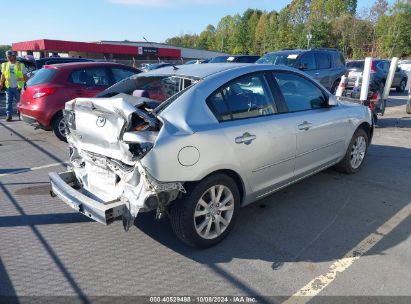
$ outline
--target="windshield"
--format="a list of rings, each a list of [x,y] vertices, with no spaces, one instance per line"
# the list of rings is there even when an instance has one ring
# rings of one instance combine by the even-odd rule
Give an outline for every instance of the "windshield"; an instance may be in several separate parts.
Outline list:
[[[41,84],[45,84],[49,83],[57,72],[57,70],[53,68],[43,68],[39,70],[37,70],[37,71],[32,78],[30,78],[27,82],[27,87],[28,87]]]
[[[272,54],[267,54],[262,57],[255,62],[258,64],[266,64],[283,65],[287,66],[292,67],[294,66],[299,56],[299,54],[285,53],[270,53]]]
[[[198,82],[198,79],[188,77],[169,75],[163,75],[159,76],[149,76],[131,77],[117,83],[111,87],[100,93],[95,97],[110,97],[122,93],[128,94],[137,97],[145,97],[157,101],[161,103]]]
[[[216,57],[210,60],[209,63],[220,63],[227,62],[227,58],[228,60],[229,56],[219,56],[217,57]]]

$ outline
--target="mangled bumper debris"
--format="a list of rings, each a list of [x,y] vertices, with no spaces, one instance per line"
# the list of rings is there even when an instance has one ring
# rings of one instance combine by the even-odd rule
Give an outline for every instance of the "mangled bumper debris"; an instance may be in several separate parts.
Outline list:
[[[135,99],[129,99],[123,95],[109,102],[104,99],[77,99],[67,103],[64,115],[67,121],[67,138],[70,148],[70,170],[62,173],[50,173],[51,194],[58,197],[72,208],[96,221],[106,225],[110,224],[118,218],[122,218],[124,227],[127,231],[138,213],[157,209],[157,217],[164,215],[167,205],[178,197],[178,193],[185,192],[182,182],[171,182],[163,183],[154,179],[141,164],[140,160],[152,147],[156,137],[155,119],[138,108],[142,104]],[[136,126],[144,129],[136,132]]]

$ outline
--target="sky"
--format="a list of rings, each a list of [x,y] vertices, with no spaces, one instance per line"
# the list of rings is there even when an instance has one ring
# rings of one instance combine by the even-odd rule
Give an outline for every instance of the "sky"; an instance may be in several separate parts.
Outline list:
[[[0,5],[3,9],[0,17],[2,26],[0,33],[0,45],[16,42],[40,39],[53,39],[75,41],[126,40],[135,41],[143,41],[143,36],[150,41],[163,42],[168,38],[182,34],[200,33],[209,24],[217,25],[218,21],[226,15],[241,14],[248,8],[253,8],[270,11],[275,10],[279,11],[292,0],[151,0],[72,0],[68,1],[58,0],[42,0],[34,1],[30,0],[8,1],[8,5],[1,3],[7,0],[0,0]],[[358,0],[358,9],[371,6],[375,0]],[[10,13],[5,13],[5,7],[13,8]],[[18,16],[22,16],[21,21],[17,22]],[[389,0],[390,5],[395,0]]]

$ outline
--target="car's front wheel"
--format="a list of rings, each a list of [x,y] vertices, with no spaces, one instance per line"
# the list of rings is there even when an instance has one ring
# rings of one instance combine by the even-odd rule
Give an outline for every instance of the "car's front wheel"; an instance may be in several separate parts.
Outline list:
[[[210,176],[188,188],[187,194],[181,199],[169,207],[169,214],[171,225],[177,237],[190,246],[204,248],[215,245],[226,237],[234,225],[237,216],[240,203],[240,197],[238,188],[233,179],[223,173]]]
[[[334,167],[340,172],[348,174],[352,174],[358,172],[364,161],[367,152],[368,146],[369,141],[367,133],[362,129],[357,129],[352,138],[349,145],[344,158]]]

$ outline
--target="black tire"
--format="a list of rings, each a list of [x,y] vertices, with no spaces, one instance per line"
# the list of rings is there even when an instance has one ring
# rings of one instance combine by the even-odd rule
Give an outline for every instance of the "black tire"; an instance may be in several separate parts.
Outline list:
[[[337,79],[332,86],[330,90],[331,94],[335,95],[340,82],[341,81]]]
[[[229,233],[235,224],[240,204],[240,194],[237,186],[233,179],[223,174],[214,174],[195,184],[187,187],[187,194],[169,207],[169,217],[172,228],[177,237],[185,243],[193,247],[202,248],[210,247],[222,241]],[[197,209],[200,199],[204,197],[213,186],[222,186],[227,187],[231,193],[233,198],[227,205],[234,206],[231,215],[231,219],[228,224],[220,234],[213,238],[208,239],[201,236],[196,230],[194,213],[197,211],[206,211]],[[213,217],[211,226],[215,229],[217,224],[220,228],[220,222],[214,222],[214,217]],[[204,215],[203,219],[209,223],[211,219],[208,215]],[[221,216],[223,216],[223,211],[221,211]],[[201,220],[201,215],[197,219]],[[226,195],[225,192],[220,196]]]
[[[401,93],[405,91],[406,85],[406,80],[404,79],[402,79],[399,86],[396,89],[397,92],[401,92]]]
[[[347,149],[346,153],[344,157],[335,167],[336,170],[342,173],[349,174],[353,174],[359,171],[364,162],[365,157],[367,152],[369,143],[369,139],[368,135],[364,130],[360,128],[361,129],[357,129],[353,136]],[[353,150],[353,148],[356,142],[358,137],[363,137],[365,140],[365,150],[364,155],[358,167],[354,167],[352,164],[352,156],[351,154]]]
[[[51,124],[52,130],[56,137],[62,141],[67,141],[65,134],[62,132],[61,127],[61,123],[64,123],[64,117],[62,113],[60,112],[58,112],[54,117]]]

